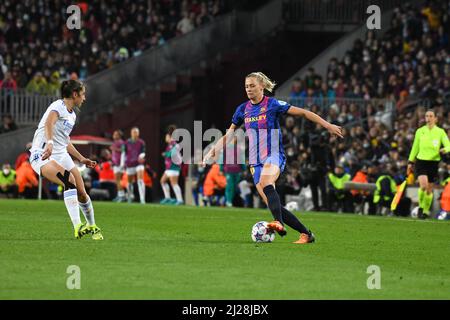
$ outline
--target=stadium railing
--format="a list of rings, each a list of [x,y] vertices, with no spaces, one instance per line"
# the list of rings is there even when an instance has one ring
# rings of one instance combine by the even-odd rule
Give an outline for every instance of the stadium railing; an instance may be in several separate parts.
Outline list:
[[[58,96],[50,96],[27,92],[25,89],[19,89],[15,90],[9,89],[0,89],[0,117],[7,114],[11,115],[17,125],[20,126],[34,125],[38,122],[44,111],[48,107],[50,103],[59,98]]]
[[[333,99],[319,97],[305,98],[280,97],[279,99],[286,101],[295,106],[301,107],[310,110],[313,106],[317,106],[322,115],[327,116],[329,109],[336,105],[341,110],[342,105],[347,105],[347,112],[352,104],[356,105],[358,112],[363,115],[369,104],[376,110],[380,104],[384,106],[384,111],[375,115],[383,118],[388,120],[388,125],[392,130],[392,125],[396,118],[402,114],[413,111],[415,108],[420,107],[430,108],[434,107],[436,103],[435,99],[425,98],[412,98],[405,102],[400,113],[398,113],[396,106],[396,101],[388,98],[380,99],[340,98],[331,98]],[[349,122],[344,125],[346,128],[350,128],[356,125],[361,125],[367,121],[367,117],[361,117]],[[443,95],[442,104],[445,110],[450,111],[450,92],[448,92]],[[302,121],[302,133],[304,128],[303,127],[304,121]]]

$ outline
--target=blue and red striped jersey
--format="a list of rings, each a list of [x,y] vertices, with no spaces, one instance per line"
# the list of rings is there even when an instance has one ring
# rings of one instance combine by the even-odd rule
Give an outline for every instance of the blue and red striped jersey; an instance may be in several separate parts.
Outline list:
[[[287,112],[291,105],[286,102],[270,97],[265,96],[259,104],[252,104],[250,100],[238,106],[232,118],[232,123],[239,127],[244,123],[246,134],[249,139],[249,164],[252,166],[263,164],[269,158],[282,162],[285,157],[282,142],[282,134],[279,123],[279,116]]]

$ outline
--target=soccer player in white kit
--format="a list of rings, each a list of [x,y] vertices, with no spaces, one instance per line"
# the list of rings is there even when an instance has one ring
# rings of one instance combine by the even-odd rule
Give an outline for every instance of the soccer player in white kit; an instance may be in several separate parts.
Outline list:
[[[86,158],[79,153],[70,141],[70,135],[76,120],[75,107],[80,107],[85,100],[85,87],[80,81],[74,80],[62,81],[61,90],[62,99],[53,102],[47,109],[38,125],[34,135],[30,158],[31,166],[36,173],[64,187],[64,201],[75,231],[75,237],[78,239],[87,234],[91,234],[93,240],[102,240],[103,236],[100,229],[95,225],[94,211],[91,200],[85,189],[83,180],[80,173],[72,160],[71,155],[90,168],[96,167],[96,162]],[[80,207],[87,222],[82,224],[80,217]]]

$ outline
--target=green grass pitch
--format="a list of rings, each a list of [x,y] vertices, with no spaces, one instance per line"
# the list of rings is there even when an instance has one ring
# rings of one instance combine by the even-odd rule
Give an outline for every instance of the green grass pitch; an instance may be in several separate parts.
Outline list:
[[[78,240],[74,239],[71,223],[62,201],[42,201],[0,200],[0,299],[277,299],[450,299],[450,223],[443,221],[420,221],[411,219],[379,217],[326,213],[297,213],[301,220],[316,233],[317,242],[310,245],[296,245],[291,243],[299,237],[291,228],[285,238],[277,236],[272,244],[254,244],[249,236],[253,223],[272,218],[268,210],[229,208],[204,208],[94,202],[97,223],[102,229],[105,241],[94,241],[88,237]],[[66,269],[71,265],[79,266],[81,274],[81,289],[69,290],[66,285],[69,274]],[[381,274],[381,289],[368,290],[367,281],[371,274],[366,272],[370,264],[379,266]]]

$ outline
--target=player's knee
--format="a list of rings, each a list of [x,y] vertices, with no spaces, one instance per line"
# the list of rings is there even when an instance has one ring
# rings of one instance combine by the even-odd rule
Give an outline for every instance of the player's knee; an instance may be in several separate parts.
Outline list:
[[[263,189],[267,186],[268,186],[272,184],[271,181],[270,181],[267,179],[261,179],[259,183],[262,189]]]
[[[74,189],[76,189],[76,184],[74,176],[68,171],[66,169],[63,173],[59,172],[56,174],[57,178],[62,182],[62,186],[63,184],[65,190]]]

